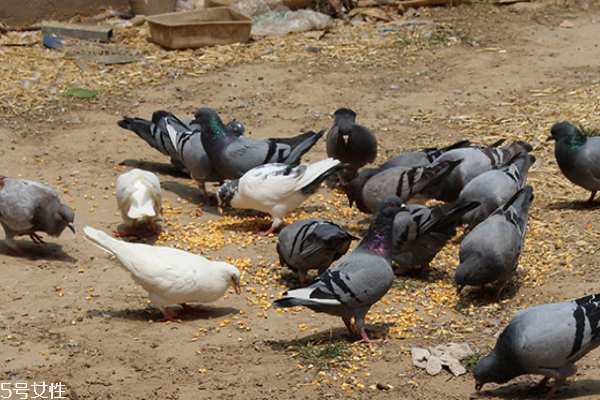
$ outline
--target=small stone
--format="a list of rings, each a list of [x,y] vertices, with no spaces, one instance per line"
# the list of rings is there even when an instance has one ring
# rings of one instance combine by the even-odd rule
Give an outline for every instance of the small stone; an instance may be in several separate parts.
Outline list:
[[[428,358],[426,366],[426,372],[430,375],[435,375],[439,374],[442,370],[442,364],[439,358],[433,355]]]
[[[427,364],[427,359],[431,356],[430,352],[426,349],[421,348],[417,347],[413,347],[411,348],[411,352],[412,360],[414,365],[420,368],[426,368]]]
[[[467,372],[465,368],[460,362],[458,359],[453,359],[448,366],[450,370],[455,376],[459,376],[464,374]]]

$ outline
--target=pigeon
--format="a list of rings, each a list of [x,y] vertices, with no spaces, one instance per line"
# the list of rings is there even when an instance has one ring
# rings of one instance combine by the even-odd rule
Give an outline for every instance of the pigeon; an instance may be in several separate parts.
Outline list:
[[[347,164],[341,164],[339,160],[328,158],[312,164],[302,164],[295,166],[279,163],[261,165],[250,170],[239,179],[233,180],[226,183],[218,190],[217,195],[219,206],[231,206],[237,208],[253,209],[268,213],[273,217],[272,226],[265,232],[259,232],[260,236],[265,236],[273,232],[280,224],[283,216],[299,207],[309,196],[317,191],[324,180],[332,174],[344,168]]]
[[[456,228],[464,214],[479,206],[479,202],[458,200],[454,202],[431,208],[423,205],[408,205],[396,215],[394,219],[392,243],[392,260],[403,269],[419,267],[418,273],[422,274],[436,255],[445,245],[448,241],[456,235]],[[401,273],[398,268],[396,274]]]
[[[462,223],[472,229],[478,224],[484,220],[499,207],[506,203],[520,189],[524,186],[529,168],[536,160],[534,156],[524,152],[517,154],[513,162],[499,169],[495,169],[482,173],[467,183],[460,193],[459,199],[465,201],[479,201],[481,204],[473,210],[468,212],[463,216]]]
[[[474,228],[462,241],[459,252],[460,263],[455,272],[455,280],[459,294],[466,285],[474,286],[499,281],[498,287],[495,299],[499,302],[502,289],[514,274],[518,265],[518,261],[526,231],[529,209],[534,198],[532,186],[527,185],[516,193],[504,206],[500,207],[485,220]]]
[[[353,110],[346,108],[341,108],[336,110],[333,125],[326,138],[326,149],[328,157],[336,158],[342,162],[348,164],[347,171],[351,180],[355,177],[358,170],[368,163],[373,163],[377,156],[377,140],[372,131],[365,127],[355,123],[356,118],[356,114]],[[341,184],[346,180],[340,180]]]
[[[234,266],[225,262],[212,261],[198,255],[174,248],[127,242],[115,239],[105,233],[89,226],[83,228],[86,239],[102,250],[116,257],[124,269],[131,273],[132,279],[149,293],[149,298],[156,307],[162,312],[164,319],[176,322],[181,322],[181,318],[165,309],[169,305],[180,304],[187,310],[195,309],[185,304],[191,302],[205,303],[214,301],[220,298],[228,287],[233,286],[237,294],[241,294],[240,283],[240,271]]]
[[[284,293],[284,297],[273,302],[273,307],[282,308],[301,306],[305,306],[317,312],[322,312],[342,317],[346,327],[351,334],[360,333],[361,338],[360,342],[375,343],[380,341],[370,339],[364,329],[365,316],[373,304],[381,299],[391,287],[394,281],[394,275],[391,263],[391,242],[394,216],[405,207],[399,197],[392,195],[384,199],[366,235],[354,251],[346,255],[334,266],[321,275],[309,286],[290,290]]]
[[[519,141],[514,141],[509,144],[502,147],[495,147],[496,144],[483,148],[474,148],[474,147],[454,149],[443,154],[432,162],[432,167],[444,161],[463,159],[463,163],[448,175],[442,184],[437,186],[437,192],[433,194],[433,198],[447,202],[451,202],[457,199],[461,191],[467,183],[475,177],[489,170],[496,168],[500,168],[506,165],[514,158],[516,154],[524,151],[529,152],[533,149],[531,145],[525,142]]]
[[[555,156],[559,167],[566,178],[575,184],[582,187],[587,190],[591,191],[591,196],[585,204],[587,206],[592,206],[595,195],[600,188],[600,163],[597,162],[600,158],[600,137],[587,137],[576,127],[567,121],[563,121],[553,125],[551,129],[551,134],[547,140],[555,140]]]
[[[25,179],[18,179],[0,176],[0,223],[3,227],[5,232],[5,241],[9,248],[19,255],[28,256],[28,253],[18,248],[14,236],[27,235],[37,244],[44,244],[42,237],[35,232],[44,232],[57,238],[63,231],[67,227],[75,233],[73,209],[61,203],[57,193],[49,187],[39,182]]]
[[[443,154],[451,150],[461,148],[468,148],[472,144],[467,140],[462,140],[451,145],[440,149],[436,148],[427,148],[417,152],[404,153],[393,157],[380,166],[381,170],[397,167],[412,168],[421,166],[423,167],[431,165],[432,162]]]
[[[574,375],[577,370],[575,363],[600,344],[600,294],[584,296],[572,301],[544,304],[524,309],[515,313],[508,325],[500,335],[492,352],[477,363],[474,370],[477,391],[481,390],[484,384],[491,382],[502,384],[518,376],[526,374],[536,374],[545,376],[536,388],[544,388],[551,377],[555,380],[553,387],[543,398],[550,399],[564,383],[567,377]]]
[[[153,224],[158,218],[160,210],[162,198],[162,192],[158,177],[153,173],[139,169],[132,169],[132,170],[119,176],[116,182],[116,196],[117,202],[122,218],[125,223],[131,225],[124,231],[117,231],[113,233],[117,236],[125,236],[130,235],[137,221],[144,218],[149,224],[148,234],[152,234],[160,231],[160,227]]]
[[[191,120],[181,120],[171,113],[163,110],[158,110],[153,113],[151,121],[139,118],[131,118],[124,115],[123,119],[117,122],[120,127],[134,132],[148,143],[152,147],[171,158],[171,162],[175,168],[181,171],[185,171],[185,167],[180,159],[180,154],[170,140],[165,121],[176,121],[184,131],[194,132],[195,130],[199,130],[199,126],[193,124]],[[232,121],[225,126],[227,131],[234,136],[242,136],[244,133],[244,127],[239,121]],[[207,152],[202,149],[196,148],[200,153],[199,159]]]
[[[222,182],[225,178],[214,169],[202,144],[200,130],[193,130],[184,122],[171,115],[161,118],[161,124],[168,135],[167,139],[175,150],[178,160],[189,173],[198,186],[207,204],[211,204],[211,200],[206,188],[206,182]]]
[[[298,273],[301,285],[305,285],[307,271],[311,269],[318,269],[319,276],[336,260],[340,258],[348,251],[351,241],[358,239],[344,230],[338,225],[320,218],[311,218],[298,221],[285,227],[281,230],[276,248],[280,259],[280,265],[287,266]]]
[[[284,138],[257,139],[245,137],[240,137],[233,135],[226,130],[221,119],[215,111],[209,108],[203,108],[196,111],[194,123],[200,126],[202,143],[214,168],[223,176],[228,179],[238,179],[251,169],[260,165],[272,163],[283,163],[291,165],[298,164],[302,155],[308,151],[326,131],[326,128],[317,133],[311,131],[295,137]]]
[[[389,195],[394,194],[400,197],[405,204],[410,200],[420,201],[422,197],[430,198],[432,193],[437,193],[437,186],[463,161],[459,160],[449,160],[430,166],[409,168],[399,167],[391,168],[381,171],[377,169],[365,169],[354,179],[350,183],[347,188],[347,195],[351,206],[355,201],[360,211],[367,213],[375,213],[382,199]]]

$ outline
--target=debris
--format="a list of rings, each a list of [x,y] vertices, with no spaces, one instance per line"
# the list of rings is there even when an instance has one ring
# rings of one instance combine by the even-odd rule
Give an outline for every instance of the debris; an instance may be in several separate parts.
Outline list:
[[[99,91],[83,88],[71,88],[65,91],[65,95],[76,98],[81,99],[93,98],[97,96],[98,92]]]
[[[447,367],[451,373],[457,376],[467,373],[465,367],[461,364],[460,360],[472,354],[473,353],[467,342],[457,344],[439,345],[433,348],[425,348],[413,347],[411,353],[414,365],[420,368],[426,369],[426,372],[430,375],[437,375],[442,371],[443,367]]]
[[[43,45],[50,48],[57,50],[62,49],[63,47],[63,42],[66,38],[53,36],[48,36],[44,35],[43,38]]]
[[[109,42],[113,34],[113,29],[109,26],[100,26],[77,24],[52,22],[42,23],[42,32],[44,36],[56,35],[60,35],[73,37],[88,40],[96,40],[102,42]]]
[[[565,20],[559,24],[559,27],[563,28],[570,29],[574,28],[574,24],[573,22],[568,20]]]

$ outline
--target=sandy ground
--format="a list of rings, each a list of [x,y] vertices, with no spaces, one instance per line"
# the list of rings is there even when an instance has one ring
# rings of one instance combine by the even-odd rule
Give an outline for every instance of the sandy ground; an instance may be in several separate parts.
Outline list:
[[[370,67],[347,63],[317,67],[267,62],[224,69],[195,78],[182,76],[157,88],[136,88],[118,102],[82,104],[73,111],[67,105],[47,119],[38,116],[7,119],[0,129],[0,174],[40,180],[57,189],[62,200],[76,208],[77,235],[67,231],[40,247],[23,238],[18,245],[36,255],[26,258],[11,256],[1,240],[0,382],[66,382],[72,399],[314,399],[318,398],[487,399],[527,399],[526,388],[538,378],[526,376],[476,395],[472,374],[454,377],[447,371],[432,377],[412,365],[409,348],[467,341],[474,351],[486,354],[512,314],[525,306],[580,297],[597,291],[597,211],[575,209],[589,195],[561,177],[546,137],[553,122],[564,119],[598,125],[600,63],[598,5],[590,2],[534,2],[502,7],[473,6],[430,10],[429,19],[457,24],[469,35],[458,46],[431,46],[399,60],[398,68]],[[360,122],[372,128],[380,140],[380,160],[403,151],[450,143],[462,138],[488,144],[500,137],[530,140],[538,161],[529,174],[536,195],[527,239],[517,279],[508,286],[503,305],[486,303],[472,293],[457,299],[452,281],[461,235],[434,262],[427,278],[399,278],[391,292],[370,312],[369,333],[385,340],[379,345],[352,344],[345,335],[340,319],[303,310],[278,312],[269,305],[284,288],[298,284],[293,275],[278,265],[274,238],[254,238],[257,218],[248,212],[233,223],[234,210],[221,217],[215,207],[206,206],[191,179],[172,170],[167,159],[115,123],[123,115],[149,118],[153,110],[165,108],[185,117],[201,105],[216,108],[225,119],[238,118],[253,137],[286,136],[330,126],[334,109],[345,105],[357,110]],[[120,227],[113,186],[119,173],[137,165],[158,173],[163,189],[165,211],[162,236],[148,239],[150,243],[176,245],[236,264],[243,271],[244,293],[238,297],[232,292],[180,324],[155,323],[161,315],[147,303],[147,296],[116,263],[83,239],[80,228],[88,224],[107,231]],[[302,210],[305,214],[326,216],[360,235],[371,218],[347,207],[342,198],[325,188]],[[579,362],[579,370],[557,398],[599,399],[600,395],[599,352],[595,351]],[[312,162],[326,156],[323,140],[304,158]],[[220,234],[231,239],[229,245],[218,239]]]

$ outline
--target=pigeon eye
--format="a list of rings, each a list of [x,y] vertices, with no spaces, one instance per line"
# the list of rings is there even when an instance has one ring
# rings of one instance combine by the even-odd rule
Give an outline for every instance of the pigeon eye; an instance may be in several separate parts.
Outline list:
[[[393,207],[397,206],[396,205],[396,202],[392,201],[391,203],[390,201],[390,206]]]

